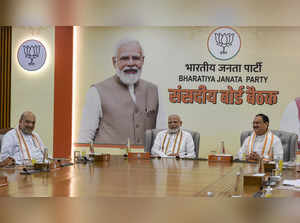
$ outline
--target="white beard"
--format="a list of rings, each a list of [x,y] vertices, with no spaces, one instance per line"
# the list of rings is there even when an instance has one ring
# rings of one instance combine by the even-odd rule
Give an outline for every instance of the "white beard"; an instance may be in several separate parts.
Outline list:
[[[133,85],[140,79],[142,71],[142,69],[140,69],[135,66],[136,67],[124,67],[123,70],[120,70],[117,66],[116,71],[117,76],[120,78],[120,79],[123,84],[128,85]],[[126,74],[124,71],[128,69],[136,69],[137,71],[137,73],[135,74]]]
[[[168,129],[168,133],[171,134],[177,134],[179,132],[180,128],[181,127],[174,129]]]

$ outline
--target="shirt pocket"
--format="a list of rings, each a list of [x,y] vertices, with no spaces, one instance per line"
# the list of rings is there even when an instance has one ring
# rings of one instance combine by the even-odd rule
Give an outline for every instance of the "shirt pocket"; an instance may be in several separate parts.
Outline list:
[[[146,129],[151,128],[151,129],[156,127],[156,126],[157,110],[155,109],[146,109],[145,114]]]

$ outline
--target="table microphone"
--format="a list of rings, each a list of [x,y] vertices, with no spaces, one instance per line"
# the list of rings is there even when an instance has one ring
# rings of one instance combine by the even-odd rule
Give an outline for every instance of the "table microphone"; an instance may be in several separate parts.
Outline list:
[[[42,171],[38,170],[28,170],[28,169],[24,167],[22,170],[24,171],[19,173],[22,175],[31,175],[33,173],[39,173]]]
[[[25,168],[22,169],[25,173],[30,174],[27,169],[28,168],[23,167]]]
[[[43,156],[43,160],[42,163],[45,163],[45,160],[49,159],[48,158],[48,149],[46,148],[44,148]]]

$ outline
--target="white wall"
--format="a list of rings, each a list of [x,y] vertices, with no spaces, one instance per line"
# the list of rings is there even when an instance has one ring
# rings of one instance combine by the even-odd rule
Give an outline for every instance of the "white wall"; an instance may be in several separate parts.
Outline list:
[[[54,27],[40,27],[36,28],[28,27],[13,27],[12,32],[12,83],[11,90],[12,94],[11,103],[11,126],[13,127],[17,126],[21,113],[28,110],[33,112],[36,116],[36,130],[41,137],[44,143],[49,149],[49,154],[51,155],[53,151],[53,116],[54,94],[54,45],[55,41],[54,39],[55,35]],[[47,58],[45,64],[40,70],[32,72],[25,71],[19,64],[17,60],[17,54],[18,48],[26,39],[36,39],[42,42],[46,48],[47,52]]]

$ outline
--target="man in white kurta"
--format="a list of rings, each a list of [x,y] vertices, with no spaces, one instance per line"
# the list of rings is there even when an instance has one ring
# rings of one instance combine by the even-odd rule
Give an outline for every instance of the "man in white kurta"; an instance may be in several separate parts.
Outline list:
[[[21,116],[19,122],[19,126],[16,128],[11,130],[4,135],[2,142],[0,158],[0,164],[4,165],[6,164],[10,165],[15,163],[16,164],[25,164],[34,160],[38,162],[43,162],[43,152],[45,147],[39,135],[35,132],[33,132],[35,125],[35,115],[31,112],[24,112]]]
[[[182,121],[178,115],[170,115],[168,118],[168,129],[162,131],[158,133],[155,139],[154,144],[151,150],[151,154],[155,156],[165,157],[174,156],[178,156],[181,158],[196,158],[194,147],[195,148],[194,144],[193,139],[190,133],[181,129]]]
[[[261,158],[268,160],[283,160],[283,149],[282,144],[279,138],[270,131],[268,131],[269,119],[266,115],[262,114],[257,114],[253,122],[253,133],[245,139],[241,148],[238,154],[239,159],[243,159],[245,153],[247,160],[257,160]]]

